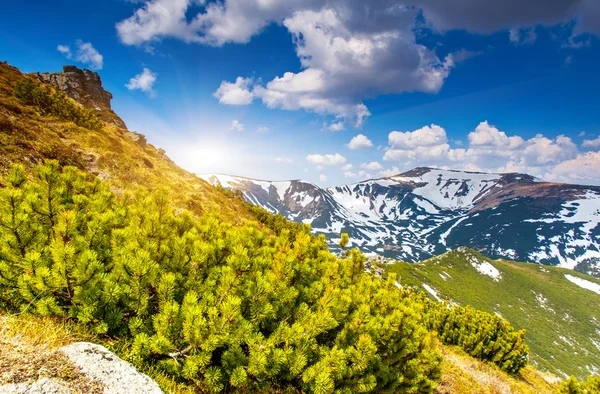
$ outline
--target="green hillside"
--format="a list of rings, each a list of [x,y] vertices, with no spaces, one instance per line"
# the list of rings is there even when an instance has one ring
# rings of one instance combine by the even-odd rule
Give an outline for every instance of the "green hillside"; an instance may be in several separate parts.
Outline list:
[[[386,267],[387,271],[396,273],[403,286],[416,286],[433,298],[443,299],[460,305],[470,305],[475,308],[499,315],[508,320],[517,329],[527,329],[526,340],[531,349],[531,363],[539,368],[562,376],[573,375],[582,378],[597,371],[600,366],[600,294],[581,287],[567,280],[566,274],[600,286],[600,280],[573,271],[559,268],[500,260],[492,260],[470,249],[462,248],[416,264],[399,262]]]

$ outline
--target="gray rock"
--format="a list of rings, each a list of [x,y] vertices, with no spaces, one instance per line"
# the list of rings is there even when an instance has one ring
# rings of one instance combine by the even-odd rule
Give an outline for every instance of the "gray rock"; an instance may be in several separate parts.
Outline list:
[[[5,394],[68,394],[71,392],[68,387],[64,386],[58,381],[46,378],[44,378],[32,383],[24,383],[0,385],[0,393]]]
[[[63,72],[53,73],[34,73],[40,81],[51,84],[56,88],[62,91],[68,96],[85,106],[100,111],[104,109],[109,111],[111,115],[103,120],[113,123],[119,127],[127,129],[124,121],[113,112],[111,106],[112,94],[103,88],[101,79],[98,73],[85,69],[80,69],[75,66],[67,65],[63,67]]]
[[[158,384],[144,374],[140,373],[130,364],[122,360],[114,354],[102,346],[96,344],[83,342],[78,342],[66,346],[60,349],[73,364],[80,368],[85,375],[100,382],[104,387],[104,394],[161,394],[163,393]]]

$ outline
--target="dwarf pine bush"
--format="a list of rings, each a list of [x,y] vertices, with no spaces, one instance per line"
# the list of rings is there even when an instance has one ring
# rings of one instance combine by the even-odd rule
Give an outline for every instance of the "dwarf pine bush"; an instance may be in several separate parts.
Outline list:
[[[498,316],[469,307],[455,306],[450,306],[446,303],[442,303],[426,300],[427,305],[426,312],[426,325],[431,329],[436,331],[441,341],[446,344],[457,345],[461,347],[470,355],[481,360],[491,362],[499,366],[502,370],[512,373],[516,373],[528,364],[529,348],[524,342],[525,330],[515,331],[509,322]]]
[[[108,334],[130,344],[131,360],[148,364],[214,392],[244,390],[272,390],[293,387],[306,392],[322,393],[391,392],[431,392],[440,376],[440,356],[434,335],[422,323],[426,305],[411,292],[397,289],[393,280],[383,281],[363,271],[364,256],[355,250],[342,259],[328,252],[324,238],[311,235],[307,227],[286,225],[278,218],[261,218],[270,225],[251,222],[236,224],[224,220],[215,212],[198,217],[172,207],[168,192],[139,190],[115,196],[106,184],[72,167],[61,168],[54,161],[27,171],[21,166],[13,166],[0,191],[0,306],[9,311],[59,316],[90,326],[99,334]]]

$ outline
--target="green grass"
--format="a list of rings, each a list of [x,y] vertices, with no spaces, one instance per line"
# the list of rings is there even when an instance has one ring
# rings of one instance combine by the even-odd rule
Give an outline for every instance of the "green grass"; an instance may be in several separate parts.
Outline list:
[[[567,274],[600,284],[600,280],[566,269],[500,260],[492,260],[472,250],[463,248],[416,264],[399,262],[386,267],[387,271],[396,273],[402,285],[415,286],[424,291],[423,282],[433,288],[439,297],[461,305],[470,305],[478,309],[497,314],[510,321],[515,328],[527,330],[526,341],[531,347],[531,362],[541,370],[551,372],[562,376],[573,375],[584,378],[600,367],[600,295],[575,285],[565,278]],[[480,262],[487,261],[501,272],[502,278],[498,281],[480,273],[469,262],[470,258]]]

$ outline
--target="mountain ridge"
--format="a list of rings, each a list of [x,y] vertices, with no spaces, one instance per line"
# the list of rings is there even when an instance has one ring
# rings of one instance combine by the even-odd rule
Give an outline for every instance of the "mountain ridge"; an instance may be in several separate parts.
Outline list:
[[[217,174],[199,175],[209,183],[240,191],[246,201],[262,207],[273,213],[279,213],[291,220],[312,225],[314,232],[326,234],[334,251],[341,232],[348,232],[353,243],[367,253],[375,253],[385,257],[413,262],[422,260],[461,246],[471,246],[494,258],[505,258],[562,266],[597,275],[600,262],[600,187],[546,182],[527,174],[515,173],[488,173],[418,167],[401,174],[325,188],[301,180],[271,181]]]

